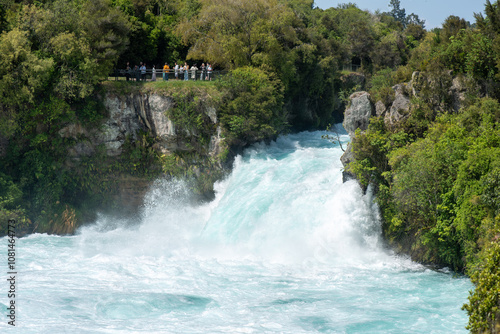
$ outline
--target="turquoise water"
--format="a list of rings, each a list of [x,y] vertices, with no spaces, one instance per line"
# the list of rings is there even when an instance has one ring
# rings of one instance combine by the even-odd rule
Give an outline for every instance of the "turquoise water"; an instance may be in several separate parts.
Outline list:
[[[183,183],[158,180],[146,198],[142,219],[133,225],[103,217],[94,225],[83,228],[75,236],[63,237],[37,234],[18,240],[17,332],[22,333],[465,333],[466,313],[460,310],[472,286],[469,280],[445,271],[433,271],[390,252],[381,239],[380,220],[370,192],[364,196],[355,182],[341,183],[340,148],[322,139],[319,132],[284,136],[271,145],[257,145],[236,159],[233,173],[217,186],[216,200],[204,205],[191,205],[189,192]],[[7,302],[6,293],[2,293],[0,300],[5,310]],[[6,332],[7,320],[0,322],[0,332]],[[7,263],[3,253],[0,262]],[[4,237],[0,244],[8,245]]]

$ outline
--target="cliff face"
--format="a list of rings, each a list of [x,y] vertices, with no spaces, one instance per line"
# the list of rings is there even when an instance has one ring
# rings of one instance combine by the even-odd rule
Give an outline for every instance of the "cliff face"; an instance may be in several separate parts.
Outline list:
[[[383,221],[382,229],[387,242],[398,252],[410,255],[415,261],[449,267],[454,270],[472,272],[479,269],[482,256],[477,254],[489,240],[498,241],[496,227],[491,223],[498,213],[498,202],[489,200],[489,188],[484,187],[492,175],[496,175],[498,141],[489,141],[484,138],[498,138],[498,122],[500,118],[498,102],[489,98],[479,99],[481,95],[476,89],[474,83],[463,77],[453,77],[447,72],[432,76],[425,73],[414,72],[411,81],[393,86],[391,91],[386,87],[373,93],[382,97],[381,101],[375,100],[366,92],[352,94],[350,106],[345,113],[344,126],[351,136],[352,145],[342,158],[347,175],[354,177],[364,186],[373,184]],[[365,126],[372,117],[369,127]]]
[[[84,159],[93,157],[100,152],[104,152],[104,159],[111,161],[123,161],[127,144],[142,140],[141,134],[147,134],[153,141],[152,148],[159,156],[173,156],[173,154],[189,154],[190,161],[208,159],[216,163],[211,168],[222,169],[221,157],[225,147],[217,117],[217,111],[207,103],[201,102],[203,112],[207,117],[203,118],[208,128],[213,129],[209,141],[204,141],[202,145],[196,146],[192,143],[200,143],[199,134],[194,128],[175,123],[168,115],[176,105],[174,98],[154,93],[145,94],[136,92],[124,95],[108,93],[103,97],[103,103],[108,116],[99,126],[94,128],[80,124],[70,123],[59,131],[60,136],[64,138],[72,138],[76,140],[76,144],[69,149],[66,164],[69,168],[77,167]],[[117,170],[111,177],[116,181],[115,192],[112,196],[112,206],[117,209],[111,214],[117,213],[122,216],[133,216],[137,214],[143,203],[144,196],[152,184],[151,178],[128,174]],[[72,233],[79,223],[72,222],[64,225],[72,227],[61,232],[65,234]],[[203,169],[199,164],[191,166],[196,177],[200,177]],[[53,233],[61,233],[55,229]],[[55,221],[54,226],[60,225]]]
[[[426,73],[420,72],[413,72],[411,82],[398,84],[392,87],[394,94],[392,101],[387,105],[380,101],[373,101],[371,96],[368,92],[362,91],[352,94],[349,98],[350,103],[345,111],[343,125],[353,140],[357,129],[364,131],[368,128],[369,121],[371,116],[382,117],[385,125],[388,129],[392,129],[409,117],[411,113],[411,99],[425,97],[437,112],[442,111],[449,105],[454,112],[458,112],[464,103],[467,91],[473,83],[468,79],[461,77],[452,77],[451,73],[447,73],[438,80],[430,78]],[[354,158],[351,145],[350,144],[341,159],[345,169]],[[344,171],[344,180],[355,177],[352,173]]]
[[[346,109],[345,114],[343,125],[345,129],[352,138],[355,132],[358,128],[365,131],[368,127],[370,117],[373,115],[373,105],[370,99],[370,94],[366,92],[362,91],[361,92],[357,92],[351,95],[349,98],[351,102],[348,108]]]
[[[70,157],[76,159],[94,154],[99,146],[104,146],[107,157],[116,157],[123,153],[123,146],[127,137],[133,140],[137,140],[137,133],[141,130],[147,132],[155,138],[155,145],[162,153],[166,154],[178,151],[189,151],[193,149],[187,144],[191,138],[199,135],[193,131],[177,125],[166,115],[175,105],[173,98],[156,94],[145,94],[133,93],[126,95],[107,94],[103,99],[104,105],[109,115],[101,127],[94,129],[89,129],[80,124],[70,124],[59,131],[62,137],[79,139],[79,141],[69,152]],[[207,106],[205,112],[216,129],[211,137],[210,142],[206,147],[208,155],[215,156],[220,153],[223,140],[220,135],[221,131],[217,121],[217,114],[214,108]]]

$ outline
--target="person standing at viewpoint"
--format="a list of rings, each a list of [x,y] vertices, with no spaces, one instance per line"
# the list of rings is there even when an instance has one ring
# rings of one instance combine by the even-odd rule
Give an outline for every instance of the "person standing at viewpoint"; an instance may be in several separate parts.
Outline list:
[[[163,79],[164,81],[168,81],[169,77],[168,79],[169,66],[166,62],[163,68]]]
[[[129,81],[132,73],[132,69],[131,69],[129,61],[128,63],[127,61],[125,73],[126,79],[126,81]]]
[[[152,74],[151,81],[156,81],[156,72],[155,65],[153,65],[152,70]]]
[[[188,81],[189,77],[189,71],[188,73],[189,67],[185,61],[184,68],[184,80],[187,81]]]
[[[200,80],[204,80],[205,74],[205,63],[202,63],[201,67],[200,68]]]
[[[207,64],[207,80],[211,80],[212,78],[211,79],[212,73],[212,66],[209,64]]]
[[[146,80],[146,67],[145,63],[141,63],[140,71],[141,73],[141,80],[144,81]]]
[[[195,63],[192,67],[191,65],[191,78],[194,82],[196,79],[196,72],[198,69]]]

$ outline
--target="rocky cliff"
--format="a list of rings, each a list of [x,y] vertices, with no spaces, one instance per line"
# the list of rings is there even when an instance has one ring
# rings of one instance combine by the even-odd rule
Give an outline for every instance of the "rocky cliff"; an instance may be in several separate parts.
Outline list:
[[[104,123],[98,128],[89,129],[81,124],[69,124],[58,132],[62,137],[78,139],[78,143],[69,151],[70,158],[77,159],[83,156],[88,156],[95,153],[98,147],[104,146],[107,157],[121,156],[123,150],[123,146],[127,138],[137,141],[137,134],[140,130],[146,131],[155,138],[155,146],[160,152],[167,154],[178,151],[189,151],[194,149],[188,143],[186,138],[199,136],[196,132],[176,125],[167,115],[176,105],[172,97],[155,94],[132,93],[127,95],[106,94],[103,100],[108,116]],[[208,155],[215,156],[220,153],[223,141],[217,119],[216,109],[207,105],[204,111],[216,129],[210,138],[210,142],[206,147]]]
[[[204,127],[210,129],[208,140],[200,140],[201,133],[194,127],[188,127],[185,122],[177,123],[169,116],[176,107],[176,102],[174,97],[157,93],[134,92],[127,94],[107,93],[101,97],[107,116],[99,126],[93,127],[83,124],[69,123],[58,132],[62,138],[72,138],[76,143],[69,148],[66,164],[69,168],[78,169],[84,159],[93,159],[100,153],[103,160],[116,161],[121,166],[127,158],[126,151],[130,145],[141,141],[145,135],[152,140],[150,149],[154,151],[156,156],[167,157],[177,157],[172,161],[178,161],[180,155],[189,155],[189,161],[183,161],[185,170],[191,170],[195,177],[204,178],[202,165],[200,168],[200,161],[210,161],[210,168],[217,168],[220,175],[223,166],[222,162],[225,144],[217,117],[217,112],[210,102],[208,96],[200,96],[199,111],[203,114]],[[132,175],[117,169],[116,171],[111,170],[112,177],[115,183],[111,201],[113,207],[117,208],[116,212],[124,216],[132,216],[138,213],[138,209],[142,206],[144,196],[150,187],[154,178],[150,178],[139,175]],[[78,224],[71,223],[66,225],[76,228]],[[73,229],[67,229],[62,233],[71,233]],[[53,231],[57,233],[62,231]]]
[[[364,131],[368,128],[370,117],[381,117],[384,121],[385,126],[390,129],[395,127],[409,117],[411,113],[411,99],[424,97],[432,106],[437,113],[448,108],[457,113],[465,101],[467,90],[475,89],[470,87],[473,83],[465,77],[452,77],[451,72],[447,72],[438,79],[431,79],[425,72],[414,72],[410,82],[398,84],[392,87],[393,97],[387,105],[382,101],[373,101],[371,95],[365,91],[355,92],[349,98],[350,102],[345,111],[343,125],[353,140],[357,129]],[[344,181],[355,176],[345,168],[354,158],[351,145],[349,145],[341,159],[345,169],[344,174]]]

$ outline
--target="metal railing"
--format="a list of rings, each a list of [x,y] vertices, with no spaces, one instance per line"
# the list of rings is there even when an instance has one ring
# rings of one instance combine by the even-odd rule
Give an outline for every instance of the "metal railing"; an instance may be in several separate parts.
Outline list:
[[[145,74],[135,70],[128,71],[124,69],[116,69],[109,75],[116,81],[120,80],[135,81],[151,81],[153,72],[152,69],[147,69]],[[214,80],[230,72],[226,70],[212,70],[210,73],[206,70],[203,71],[199,69],[193,71],[189,68],[188,73],[187,80],[191,81],[195,80],[197,81],[202,80]],[[185,71],[178,71],[176,76],[175,69],[170,69],[166,72],[162,69],[155,69],[156,81],[179,80],[177,81],[185,80]]]

